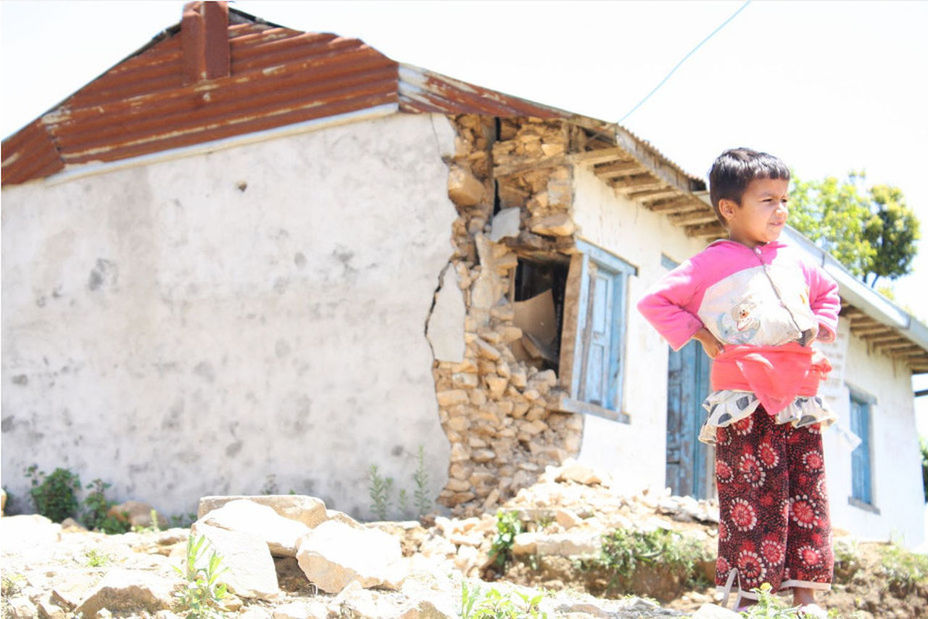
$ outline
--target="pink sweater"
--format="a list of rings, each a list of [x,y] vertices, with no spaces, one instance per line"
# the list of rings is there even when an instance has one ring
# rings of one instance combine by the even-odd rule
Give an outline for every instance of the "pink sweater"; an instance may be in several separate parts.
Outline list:
[[[752,249],[735,241],[722,240],[715,242],[661,278],[638,303],[638,309],[676,351],[680,349],[703,325],[723,344],[776,346],[797,340],[805,330],[818,327],[818,340],[834,340],[840,304],[836,283],[820,269],[805,263],[796,249],[778,241]]]

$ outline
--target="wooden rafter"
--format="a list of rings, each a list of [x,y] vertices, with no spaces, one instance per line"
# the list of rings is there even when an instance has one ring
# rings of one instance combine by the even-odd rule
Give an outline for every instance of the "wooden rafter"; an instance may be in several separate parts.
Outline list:
[[[674,224],[681,225],[688,225],[692,224],[712,222],[717,220],[715,213],[711,210],[700,209],[696,210],[672,214],[668,217]]]
[[[716,222],[707,224],[691,226],[686,226],[685,231],[686,235],[690,237],[715,237],[724,236],[724,228],[720,223]]]
[[[622,161],[611,163],[595,167],[593,170],[597,177],[606,180],[622,177],[626,177],[638,175],[646,173],[646,169],[636,162]]]
[[[578,163],[586,165],[595,165],[619,161],[632,161],[626,151],[620,147],[608,147],[592,150],[588,150],[574,154],[572,157]],[[642,167],[637,162],[633,162],[639,167]]]
[[[666,196],[667,197],[675,195],[679,195],[679,191],[669,186],[663,186],[665,187],[651,189],[627,191],[626,194],[630,199],[640,200],[644,198],[662,196]]]
[[[655,200],[649,204],[648,201],[645,201],[645,207],[654,212],[678,212],[686,210],[692,206],[692,198],[685,196],[668,199]]]

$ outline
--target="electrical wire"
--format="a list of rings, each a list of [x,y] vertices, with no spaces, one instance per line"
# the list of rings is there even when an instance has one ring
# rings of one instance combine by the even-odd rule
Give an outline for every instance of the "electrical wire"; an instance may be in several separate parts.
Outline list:
[[[681,59],[659,83],[636,105],[617,122],[623,123],[628,117],[638,109],[653,95],[663,86],[679,67],[703,45],[707,42],[720,31],[748,6],[753,0],[746,0],[738,9],[701,41]]]

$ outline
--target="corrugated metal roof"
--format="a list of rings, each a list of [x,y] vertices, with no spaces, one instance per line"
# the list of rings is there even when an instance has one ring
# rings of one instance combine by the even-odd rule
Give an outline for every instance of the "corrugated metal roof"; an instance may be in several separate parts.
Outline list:
[[[271,24],[240,11],[229,8],[227,30],[230,53],[229,76],[186,84],[182,23],[174,25],[3,143],[2,184],[16,184],[47,176],[65,168],[93,162],[110,162],[390,104],[403,113],[479,114],[503,117],[561,118],[590,126],[615,136],[617,126],[457,80],[417,67],[399,64],[358,40],[325,33],[306,33]],[[663,165],[681,170],[663,157]]]
[[[170,28],[144,48],[116,65],[35,121],[3,142],[2,184],[20,183],[52,174],[67,166],[96,162],[108,162],[360,110],[388,103],[398,103],[398,64],[359,40],[330,34],[306,33],[255,21],[246,14],[232,10],[227,36],[230,49],[230,76],[186,84],[181,27]]]

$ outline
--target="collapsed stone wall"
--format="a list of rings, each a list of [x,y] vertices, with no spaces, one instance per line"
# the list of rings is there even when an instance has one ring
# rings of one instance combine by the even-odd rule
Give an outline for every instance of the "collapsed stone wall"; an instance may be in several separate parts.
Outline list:
[[[569,137],[566,123],[527,118],[501,119],[472,115],[451,117],[457,133],[455,155],[449,163],[449,195],[460,214],[453,226],[454,254],[450,263],[466,304],[463,359],[459,361],[436,360],[433,369],[441,422],[451,444],[449,480],[438,501],[460,515],[492,510],[520,489],[534,482],[547,464],[559,464],[579,451],[583,423],[582,416],[556,411],[562,392],[556,372],[533,360],[517,358],[512,347],[523,338],[523,330],[514,325],[514,279],[520,258],[563,260],[574,251],[574,226],[571,219],[572,169],[566,159]],[[508,230],[502,230],[493,213],[507,209]]]

